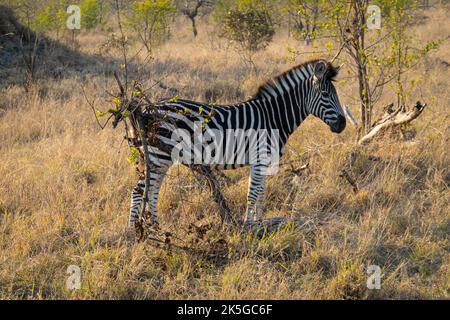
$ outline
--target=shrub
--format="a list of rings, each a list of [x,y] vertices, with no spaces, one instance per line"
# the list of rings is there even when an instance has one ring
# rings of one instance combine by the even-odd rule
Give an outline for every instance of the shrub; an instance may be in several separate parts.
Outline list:
[[[64,30],[65,26],[66,17],[66,13],[62,6],[58,6],[53,4],[49,4],[40,8],[39,8],[35,14],[35,17],[30,26],[32,28],[39,32],[58,32]]]
[[[274,24],[271,16],[269,7],[263,1],[247,0],[237,0],[229,5],[228,10],[223,10],[226,5],[219,6],[220,9],[216,13],[216,19],[219,23],[220,29],[219,35],[235,44],[235,47],[245,60],[254,66],[253,59],[254,53],[266,47],[271,41],[275,32]]]
[[[85,0],[80,3],[81,17],[81,23],[82,27],[87,29],[91,29],[103,23],[103,19],[105,8],[101,1],[95,0]]]
[[[151,53],[153,48],[161,44],[169,38],[169,20],[175,11],[176,9],[169,0],[145,0],[143,1],[134,1],[132,4],[131,12],[128,18],[128,25],[132,31],[136,33],[138,37],[149,53]]]

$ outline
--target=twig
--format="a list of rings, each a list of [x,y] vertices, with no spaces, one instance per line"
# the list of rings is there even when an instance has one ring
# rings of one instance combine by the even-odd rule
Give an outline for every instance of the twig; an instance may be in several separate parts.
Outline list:
[[[107,118],[106,122],[102,125],[99,120],[97,115],[95,107],[93,102],[89,101],[89,100],[85,91],[84,86],[81,86],[82,91],[85,99],[92,110],[97,123],[101,129],[102,130],[104,129],[110,120],[113,116],[113,114],[112,114]]]
[[[190,166],[194,173],[195,172],[199,173],[204,177],[205,177],[207,181],[215,202],[216,202],[219,208],[220,214],[222,221],[236,225],[237,223],[236,219],[233,216],[227,202],[223,196],[220,190],[220,185],[217,179],[209,167],[200,165],[201,166]],[[194,175],[197,180],[199,179]]]
[[[331,64],[336,60],[342,51],[345,46],[346,46],[346,42],[343,42],[340,47],[338,51],[335,55],[330,61]]]
[[[339,175],[341,177],[346,179],[348,183],[352,186],[353,192],[356,194],[359,190],[356,182],[350,175],[347,171],[346,169],[342,169]]]
[[[114,71],[114,76],[116,80],[120,90],[120,94],[123,98],[125,94],[125,91],[122,85],[119,77],[116,71]]]
[[[137,112],[137,120],[139,128],[138,129],[138,133],[140,137],[143,149],[144,158],[145,164],[145,184],[143,200],[143,204],[141,210],[141,219],[146,216],[145,215],[146,205],[148,201],[148,196],[150,181],[150,159],[148,154],[149,150],[148,150],[146,138],[146,137],[142,134],[146,132],[143,125],[142,120],[141,112]]]
[[[358,124],[350,110],[348,105],[345,105],[344,108],[344,112],[347,117],[352,124],[353,125],[356,127],[358,127]]]

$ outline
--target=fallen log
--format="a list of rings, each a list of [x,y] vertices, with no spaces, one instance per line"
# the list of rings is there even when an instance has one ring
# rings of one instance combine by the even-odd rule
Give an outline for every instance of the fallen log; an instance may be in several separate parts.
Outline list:
[[[404,105],[394,110],[394,104],[391,104],[385,107],[385,112],[383,116],[373,124],[368,133],[361,138],[358,138],[356,145],[350,152],[348,161],[345,164],[338,176],[342,178],[351,186],[354,193],[358,193],[359,189],[357,181],[352,177],[351,172],[352,167],[360,153],[360,147],[369,143],[379,136],[380,136],[389,129],[393,129],[400,128],[400,126],[407,124],[419,117],[425,108],[427,104],[422,104],[419,100],[414,107],[409,110],[408,111]],[[344,107],[344,112],[351,123],[357,128],[358,132],[361,132],[361,127],[357,122],[351,113],[349,108],[346,104]],[[377,157],[369,156],[369,160],[377,161],[382,160]]]
[[[427,104],[422,104],[419,100],[414,107],[409,110],[406,110],[406,106],[402,106],[395,110],[392,109],[392,105],[388,106],[387,110],[384,116],[380,120],[376,121],[368,133],[358,140],[358,145],[364,145],[368,143],[374,139],[378,135],[386,131],[387,129],[401,126],[409,123],[418,117],[423,111]]]

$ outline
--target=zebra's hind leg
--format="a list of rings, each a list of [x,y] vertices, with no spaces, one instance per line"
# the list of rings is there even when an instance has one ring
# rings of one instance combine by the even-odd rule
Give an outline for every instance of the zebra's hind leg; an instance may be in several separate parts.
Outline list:
[[[131,198],[130,212],[129,217],[129,221],[128,225],[129,227],[133,227],[138,220],[140,215],[142,199],[143,199],[143,195],[145,187],[145,181],[143,180],[139,180],[138,184],[132,189]]]
[[[249,187],[248,191],[247,200],[247,206],[245,224],[249,224],[253,223],[255,218],[258,220],[261,219],[262,213],[262,207],[264,195],[265,187],[265,183],[266,177],[265,170],[267,170],[267,167],[262,165],[252,165],[250,171]]]
[[[157,208],[157,204],[159,196],[160,189],[162,185],[163,181],[168,169],[169,169],[170,165],[163,165],[161,166],[155,166],[150,169],[150,184],[148,190],[148,210],[150,222],[151,225],[158,225]]]
[[[154,148],[151,148],[149,154],[151,162],[149,170],[149,182],[147,198],[148,199],[147,203],[146,214],[143,218],[147,220],[150,224],[158,224],[156,208],[160,189],[165,175],[168,169],[172,164],[168,157],[163,154],[158,150]],[[141,177],[137,185],[133,188],[131,196],[131,203],[129,219],[129,227],[135,226],[140,217],[142,209],[142,203],[144,198],[145,186],[145,178]],[[159,155],[155,152],[159,152]]]

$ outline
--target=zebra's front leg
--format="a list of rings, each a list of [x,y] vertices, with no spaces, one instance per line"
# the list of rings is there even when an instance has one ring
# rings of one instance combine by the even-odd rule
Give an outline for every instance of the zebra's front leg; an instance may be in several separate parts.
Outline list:
[[[262,215],[264,207],[263,208],[264,203],[265,193],[265,182],[266,180],[264,179],[260,186],[260,187],[258,191],[258,196],[255,205],[255,213],[254,217],[255,221],[259,221],[262,219]]]
[[[247,200],[247,206],[245,224],[251,224],[256,220],[260,220],[262,216],[263,204],[265,189],[266,174],[265,173],[268,167],[260,165],[255,165],[251,167]]]

